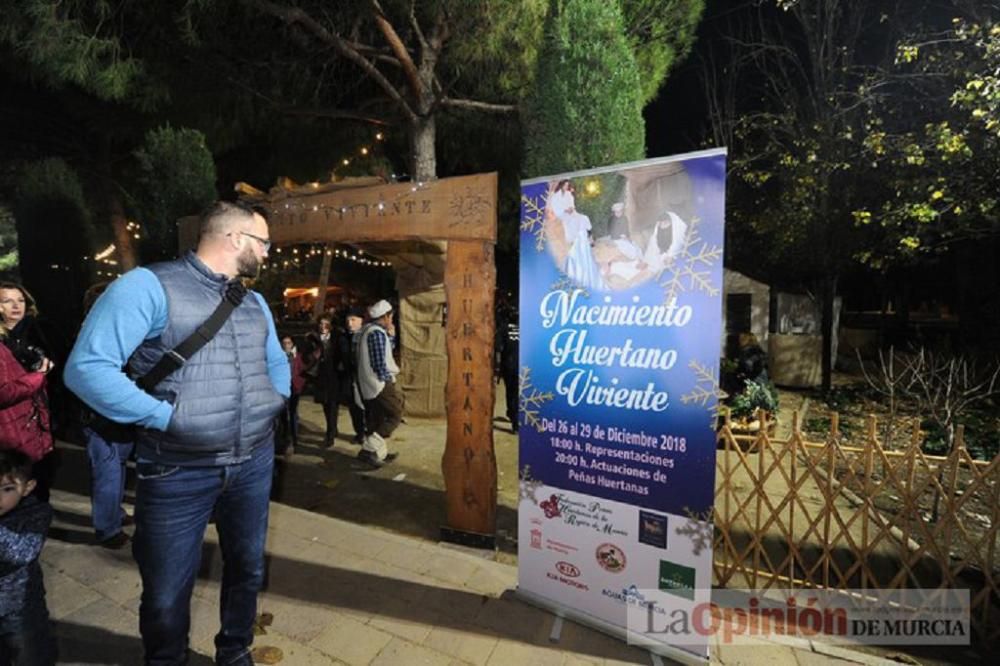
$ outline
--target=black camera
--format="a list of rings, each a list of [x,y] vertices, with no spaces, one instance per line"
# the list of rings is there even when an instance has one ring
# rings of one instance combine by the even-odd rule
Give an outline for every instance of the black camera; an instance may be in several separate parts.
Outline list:
[[[31,345],[27,345],[13,349],[13,354],[17,361],[29,372],[35,372],[40,370],[43,364],[45,357],[44,351],[37,347]]]

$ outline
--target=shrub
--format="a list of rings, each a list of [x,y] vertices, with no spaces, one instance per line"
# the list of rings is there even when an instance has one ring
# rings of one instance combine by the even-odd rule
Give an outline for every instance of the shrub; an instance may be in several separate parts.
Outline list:
[[[774,414],[778,408],[778,394],[774,386],[769,383],[759,383],[746,379],[743,391],[733,397],[729,404],[731,417],[735,419],[746,419],[753,418],[759,408]]]

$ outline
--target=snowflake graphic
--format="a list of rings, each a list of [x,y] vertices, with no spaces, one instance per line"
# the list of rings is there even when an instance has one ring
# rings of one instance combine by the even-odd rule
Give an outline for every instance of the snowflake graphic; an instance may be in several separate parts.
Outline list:
[[[718,367],[703,364],[693,358],[688,364],[695,376],[695,383],[691,391],[681,396],[680,401],[686,405],[693,404],[708,407],[710,401],[714,398],[714,402],[709,410],[711,421],[713,427],[718,417],[721,401],[728,396],[720,387],[718,381]]]
[[[534,427],[539,432],[543,432],[543,426],[539,416],[539,409],[544,403],[552,400],[554,396],[552,392],[539,392],[531,383],[530,375],[531,371],[527,366],[522,366],[519,377],[519,412],[524,415],[525,423]]]
[[[545,247],[544,225],[546,204],[547,204],[547,192],[544,192],[536,198],[529,197],[522,194],[521,200],[524,208],[524,213],[520,227],[522,231],[526,231],[532,233],[535,238],[535,249],[539,252],[543,251]]]
[[[687,522],[675,530],[678,535],[690,537],[693,544],[693,553],[696,557],[704,550],[712,546],[714,535],[714,527],[711,521],[713,510],[709,509],[703,512],[695,512],[685,506],[683,511],[687,518]]]
[[[702,291],[713,297],[719,294],[719,286],[712,284],[712,267],[722,256],[722,248],[716,245],[711,245],[700,237],[698,230],[701,220],[694,217],[690,223],[686,239],[682,250],[658,276],[659,285],[663,287],[666,303],[676,300],[682,293]]]
[[[538,507],[539,501],[534,494],[544,485],[542,481],[538,479],[534,479],[532,476],[530,465],[525,465],[521,470],[519,475],[521,480],[519,492],[519,500],[527,500]]]
[[[585,298],[589,298],[590,294],[589,290],[575,282],[565,274],[561,273],[559,279],[550,286],[550,291],[563,291],[572,296],[572,291],[580,291],[582,296]]]

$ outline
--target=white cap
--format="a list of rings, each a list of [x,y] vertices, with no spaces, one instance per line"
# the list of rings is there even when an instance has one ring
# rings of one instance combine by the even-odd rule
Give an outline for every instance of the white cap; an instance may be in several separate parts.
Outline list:
[[[617,202],[612,205],[612,209],[615,213],[616,212],[624,211],[625,205],[623,202]]]
[[[369,308],[368,312],[370,319],[377,319],[391,312],[392,312],[392,307],[389,302],[383,299],[378,301]]]

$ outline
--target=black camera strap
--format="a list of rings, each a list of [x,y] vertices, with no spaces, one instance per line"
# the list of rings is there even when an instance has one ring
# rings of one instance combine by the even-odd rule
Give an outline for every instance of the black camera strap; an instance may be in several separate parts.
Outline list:
[[[180,367],[215,336],[227,320],[235,308],[239,306],[248,291],[240,280],[233,280],[227,284],[226,290],[221,302],[205,322],[201,325],[186,339],[173,349],[164,354],[150,371],[136,380],[137,385],[143,390],[148,392]]]

